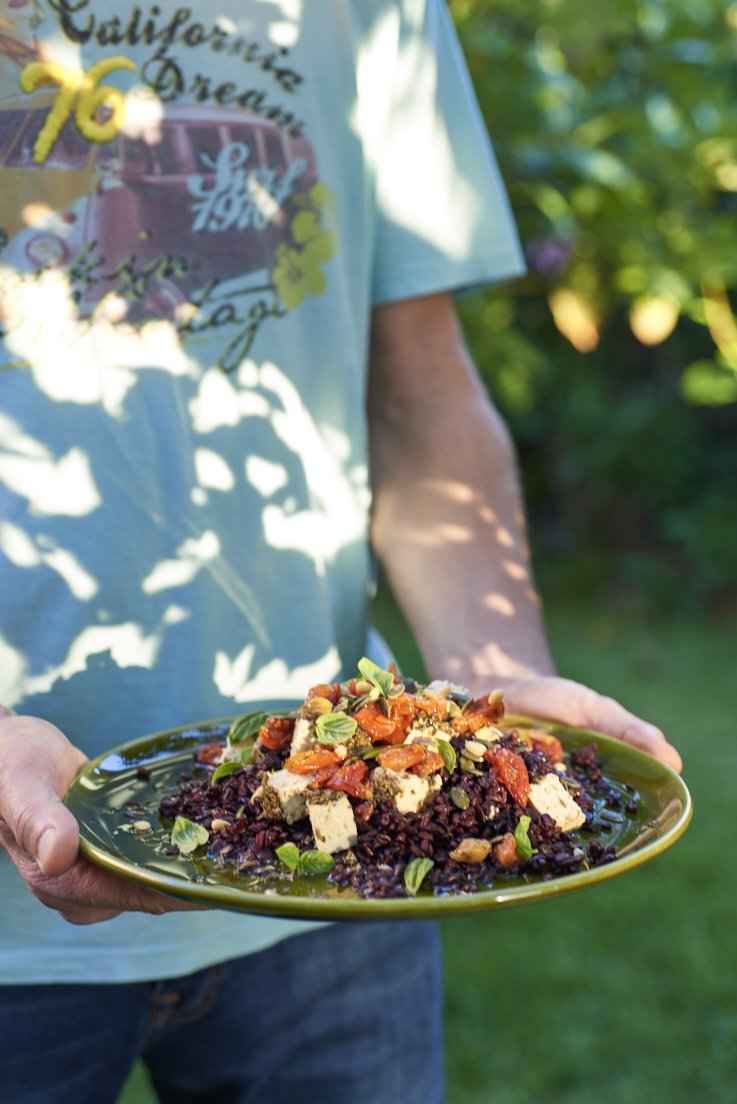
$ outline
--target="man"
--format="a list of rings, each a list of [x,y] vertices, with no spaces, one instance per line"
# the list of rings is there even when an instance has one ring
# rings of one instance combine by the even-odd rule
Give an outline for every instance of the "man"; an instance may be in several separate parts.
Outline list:
[[[0,701],[0,813],[3,843],[13,862],[0,865],[4,906],[0,927],[0,1019],[5,1045],[1,1093],[14,1101],[113,1102],[135,1056],[144,1054],[162,1100],[432,1101],[441,1095],[438,974],[434,933],[424,925],[317,926],[199,911],[101,871],[78,857],[77,825],[60,800],[83,759],[146,732],[301,696],[310,685],[352,673],[367,630],[369,485],[373,544],[417,637],[429,672],[483,690],[502,685],[510,708],[612,732],[679,764],[660,733],[606,698],[554,676],[529,574],[511,446],[472,369],[454,318],[450,292],[521,272],[519,248],[447,14],[439,1],[219,4],[215,13],[163,3],[148,9],[48,0],[34,29],[32,61],[14,52],[0,72],[4,129],[3,374],[0,380]]]

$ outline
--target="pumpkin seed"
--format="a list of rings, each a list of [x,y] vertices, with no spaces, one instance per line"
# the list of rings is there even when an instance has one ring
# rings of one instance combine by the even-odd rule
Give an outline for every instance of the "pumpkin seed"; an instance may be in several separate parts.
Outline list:
[[[468,808],[470,804],[470,797],[461,787],[455,786],[450,789],[450,797],[454,805],[461,810]]]

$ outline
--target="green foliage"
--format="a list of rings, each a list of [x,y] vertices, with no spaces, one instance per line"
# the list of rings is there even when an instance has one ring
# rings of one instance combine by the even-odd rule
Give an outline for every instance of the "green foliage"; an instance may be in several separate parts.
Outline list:
[[[517,440],[541,563],[564,565],[572,554],[593,581],[644,582],[659,557],[658,581],[663,600],[711,598],[732,585],[737,548],[734,502],[737,483],[737,325],[731,305],[737,282],[737,105],[732,88],[737,26],[737,5],[715,0],[685,0],[681,4],[619,0],[598,8],[572,0],[450,0],[525,245],[530,275],[516,284],[464,300],[462,312],[473,354]]]

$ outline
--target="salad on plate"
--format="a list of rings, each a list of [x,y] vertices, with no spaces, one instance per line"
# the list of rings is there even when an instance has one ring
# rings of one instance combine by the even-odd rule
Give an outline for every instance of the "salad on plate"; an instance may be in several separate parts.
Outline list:
[[[287,713],[249,713],[232,722],[225,741],[216,740],[196,750],[197,771],[183,776],[177,789],[161,798],[159,813],[171,832],[167,852],[207,859],[242,876],[277,887],[286,880],[323,875],[335,889],[347,888],[365,898],[413,897],[419,892],[436,896],[475,893],[510,878],[549,879],[613,861],[617,853],[605,840],[608,829],[639,809],[634,787],[604,777],[594,743],[565,752],[560,740],[540,726],[505,725],[503,695],[499,690],[475,699],[462,687],[443,680],[420,684],[363,658],[354,679],[312,687],[300,707]]]

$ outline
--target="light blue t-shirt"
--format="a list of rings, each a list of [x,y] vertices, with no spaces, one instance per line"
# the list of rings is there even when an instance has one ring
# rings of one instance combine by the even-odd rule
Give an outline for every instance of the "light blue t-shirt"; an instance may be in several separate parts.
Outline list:
[[[370,562],[366,535],[370,495],[364,404],[370,315],[372,305],[511,277],[522,270],[519,247],[493,157],[444,4],[437,0],[221,1],[198,5],[38,1],[5,11],[0,77],[0,703],[52,720],[91,756],[140,736],[197,720],[242,712],[249,702],[297,699],[314,683],[348,675],[365,648]],[[34,900],[5,856],[0,861],[0,982],[125,981],[178,975],[273,943],[307,925],[213,911],[156,918],[131,914],[91,927],[72,927]]]

